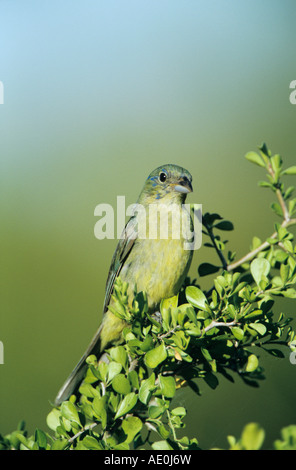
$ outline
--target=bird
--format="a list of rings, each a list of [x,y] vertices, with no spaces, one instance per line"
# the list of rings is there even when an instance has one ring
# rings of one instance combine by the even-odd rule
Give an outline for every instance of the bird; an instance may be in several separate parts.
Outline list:
[[[54,404],[58,407],[72,395],[76,392],[83,380],[87,367],[86,358],[91,355],[95,355],[99,359],[107,348],[122,343],[122,330],[126,327],[126,322],[112,312],[112,295],[115,281],[118,277],[128,284],[127,296],[131,303],[136,289],[138,292],[145,292],[148,305],[148,312],[154,313],[158,311],[162,299],[167,299],[177,295],[183,284],[191,264],[194,249],[186,247],[185,243],[192,241],[194,235],[192,218],[185,202],[187,195],[193,191],[191,174],[186,169],[174,164],[164,164],[150,173],[137,200],[134,212],[125,226],[114,253],[107,278],[103,308],[103,319],[87,349],[57,394]],[[166,232],[162,236],[155,217],[159,209],[160,223],[167,216]]]

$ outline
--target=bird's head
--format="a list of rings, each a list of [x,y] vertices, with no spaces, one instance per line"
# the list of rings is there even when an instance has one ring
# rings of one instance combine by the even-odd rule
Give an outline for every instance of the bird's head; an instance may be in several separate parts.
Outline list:
[[[192,184],[192,176],[187,170],[179,166],[171,164],[166,164],[155,169],[148,177],[139,198],[139,203],[148,202],[148,203],[155,202],[175,202],[183,203],[185,200],[188,193],[193,191]]]

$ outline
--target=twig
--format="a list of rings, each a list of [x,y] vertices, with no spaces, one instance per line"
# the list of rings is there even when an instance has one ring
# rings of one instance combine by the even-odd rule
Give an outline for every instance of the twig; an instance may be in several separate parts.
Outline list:
[[[290,216],[289,211],[286,204],[281,191],[278,187],[276,190],[276,195],[279,203],[282,210],[284,219],[281,225],[282,228],[285,228],[291,225],[296,225],[296,219],[291,219]],[[260,245],[260,246],[253,250],[236,262],[231,264],[227,266],[227,271],[231,271],[246,262],[253,258],[260,252],[264,250],[270,246],[270,244],[267,240]],[[267,169],[272,178],[274,178],[275,174],[273,169],[270,163],[267,165]],[[274,232],[269,238],[274,240],[277,236],[277,232]]]
[[[262,251],[268,248],[271,244],[267,241],[263,242],[260,246],[253,250],[248,253],[234,263],[228,264],[224,257],[222,252],[217,245],[215,237],[213,234],[212,229],[208,225],[204,219],[203,219],[202,223],[206,229],[208,234],[219,257],[222,263],[223,269],[228,271],[228,272],[232,271],[243,264],[249,261]],[[282,229],[292,225],[296,225],[296,218],[291,218],[285,201],[281,191],[278,187],[275,192],[279,203],[283,213],[283,221],[281,225]],[[274,179],[275,175],[274,170],[269,162],[266,167],[271,177]],[[278,233],[274,232],[268,239],[274,239],[277,237]],[[283,248],[283,246],[279,243],[277,244]]]
[[[255,257],[258,253],[264,250],[270,246],[270,244],[267,240],[258,247],[247,254],[237,261],[227,266],[227,271],[231,271],[235,269],[239,266],[250,260]],[[286,219],[282,222],[281,227],[285,228],[291,225],[295,225],[296,223],[296,219]],[[275,239],[279,233],[275,232],[268,238],[273,239]]]
[[[277,189],[276,192],[276,194],[278,198],[279,203],[283,212],[284,220],[285,221],[290,221],[290,217],[289,212],[283,197],[281,192],[280,189]]]
[[[99,424],[95,422],[84,427],[78,432],[68,440],[68,444],[72,444],[78,437],[86,431],[90,430],[97,426]]]
[[[173,333],[177,330],[181,328],[181,327],[182,326],[178,325],[176,326],[167,332],[159,336],[160,339],[162,339],[168,336]]]
[[[203,332],[204,333],[205,333],[212,329],[216,327],[228,327],[230,328],[238,324],[237,321],[227,322],[229,323],[222,322],[212,321],[209,325],[202,330]]]
[[[216,251],[222,263],[222,266],[225,271],[227,268],[227,261],[226,261],[222,252],[218,247],[216,241],[215,237],[213,234],[212,230],[205,221],[204,218],[202,222],[206,229]]]
[[[284,221],[289,221],[290,219],[290,215],[281,191],[278,187],[276,190],[276,195],[278,199],[279,203],[283,213],[284,219]],[[274,180],[275,177],[275,173],[270,162],[269,164],[268,162],[267,169],[270,175]]]

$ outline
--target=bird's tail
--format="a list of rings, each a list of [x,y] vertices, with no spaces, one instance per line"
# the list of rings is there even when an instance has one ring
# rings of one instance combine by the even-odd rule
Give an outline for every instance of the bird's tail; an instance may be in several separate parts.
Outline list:
[[[73,370],[59,391],[56,397],[54,402],[55,406],[59,406],[64,401],[68,399],[72,394],[76,392],[80,385],[84,377],[87,367],[86,360],[88,356],[93,354],[97,356],[101,353],[101,343],[100,336],[102,328],[102,324],[98,329],[90,344],[78,363]]]

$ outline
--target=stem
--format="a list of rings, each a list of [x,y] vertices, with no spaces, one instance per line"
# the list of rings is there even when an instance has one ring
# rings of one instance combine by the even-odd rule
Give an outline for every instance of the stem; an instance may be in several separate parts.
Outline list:
[[[284,219],[281,225],[284,228],[296,224],[296,219],[291,219],[289,212],[281,191],[278,187],[276,190],[276,195],[279,203],[282,210]],[[229,272],[233,270],[242,264],[248,261],[254,257],[260,252],[264,250],[271,245],[266,241],[254,250],[253,250],[236,262],[231,264],[226,267]],[[272,178],[274,178],[275,174],[270,163],[267,165],[267,169]],[[275,232],[268,238],[275,239],[277,236],[277,232]]]
[[[289,221],[290,219],[290,215],[281,191],[278,187],[276,190],[276,195],[278,199],[279,203],[283,213],[284,219],[284,221]],[[269,162],[267,166],[267,169],[270,175],[273,179],[275,182],[275,173],[270,162]]]
[[[181,327],[182,326],[178,325],[176,326],[167,332],[159,336],[159,339],[162,339],[170,335],[176,331],[177,330],[181,328]]]
[[[250,260],[255,257],[258,253],[264,250],[270,246],[270,242],[264,241],[261,245],[244,256],[239,260],[227,266],[227,271],[231,271],[235,269],[239,266]],[[296,219],[285,219],[280,226],[284,228],[292,225],[296,225]],[[275,232],[268,238],[273,239],[274,239],[278,236],[277,232]]]
[[[171,420],[171,418],[169,410],[167,410],[167,414],[169,427],[170,427],[172,432],[175,443],[177,441],[177,437],[176,434],[175,429]],[[163,399],[165,398],[163,397],[162,397]]]
[[[70,445],[82,434],[86,431],[87,431],[92,429],[98,425],[98,423],[94,422],[84,427],[72,437],[68,440],[68,444],[70,444]]]
[[[226,270],[227,268],[227,262],[224,257],[222,251],[218,248],[215,237],[213,234],[212,230],[205,221],[203,218],[203,222],[202,222],[207,231],[210,238],[213,244],[220,259],[221,260],[223,269]]]
[[[203,333],[205,333],[210,330],[216,327],[228,327],[230,328],[238,324],[237,321],[233,321],[228,323],[222,322],[212,321],[208,326],[203,329]]]
[[[289,211],[288,210],[286,204],[284,200],[281,192],[280,189],[277,189],[276,192],[277,197],[280,205],[283,212],[284,217],[284,221],[289,221],[290,219]]]

